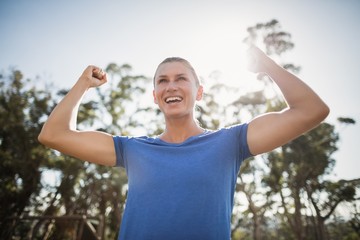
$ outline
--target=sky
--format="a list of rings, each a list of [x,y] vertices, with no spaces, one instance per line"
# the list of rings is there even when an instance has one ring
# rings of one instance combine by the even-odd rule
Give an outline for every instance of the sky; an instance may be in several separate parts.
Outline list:
[[[333,177],[337,179],[351,179],[360,177],[357,151],[360,146],[360,107],[356,104],[360,104],[360,43],[360,0],[320,0],[316,1],[308,0],[297,1],[289,0],[217,0],[184,0],[180,1],[160,0],[147,1],[143,0],[114,0],[96,1],[92,0],[62,1],[40,0],[0,0],[0,71],[5,72],[12,68],[18,68],[27,78],[46,83],[51,83],[60,88],[70,88],[75,82],[86,66],[92,64],[104,68],[113,61],[118,64],[129,63],[133,68],[134,73],[151,77],[160,61],[169,56],[182,56],[190,61],[200,77],[207,78],[214,71],[221,71],[221,78],[235,86],[242,87],[249,91],[256,90],[253,84],[256,77],[245,72],[243,58],[245,47],[242,41],[247,34],[246,29],[258,23],[264,23],[274,19],[278,20],[283,30],[290,33],[296,47],[283,57],[303,68],[298,75],[318,93],[330,107],[331,112],[326,121],[336,125],[336,130],[340,133],[339,150],[332,156],[336,161]],[[337,117],[349,117],[358,122],[354,125],[345,126],[337,123]]]

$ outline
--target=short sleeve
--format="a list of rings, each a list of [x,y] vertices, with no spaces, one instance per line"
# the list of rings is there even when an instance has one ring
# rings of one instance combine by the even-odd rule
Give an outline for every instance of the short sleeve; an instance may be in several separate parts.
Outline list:
[[[245,124],[238,125],[239,129],[239,142],[241,153],[242,154],[241,158],[245,160],[245,159],[253,156],[250,151],[249,148],[247,140],[248,127],[248,123],[243,123]]]
[[[127,138],[126,137],[118,136],[113,136],[114,145],[116,156],[116,165],[114,166],[121,167],[125,167],[124,152],[123,145],[124,147],[124,142]]]
[[[235,143],[234,147],[236,148],[237,155],[236,153],[237,168],[239,168],[244,160],[248,158],[253,156],[250,151],[248,145],[247,138],[248,124],[246,123],[242,123],[244,124],[233,125],[227,128],[228,132],[228,137]]]

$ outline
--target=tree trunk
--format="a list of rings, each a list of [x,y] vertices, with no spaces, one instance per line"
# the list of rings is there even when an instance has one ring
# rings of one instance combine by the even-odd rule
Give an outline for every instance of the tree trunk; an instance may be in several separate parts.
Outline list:
[[[300,240],[304,240],[303,231],[303,227],[301,210],[302,206],[300,199],[300,191],[298,188],[294,190],[295,192],[294,196],[295,210],[295,214],[294,218],[295,222],[294,229],[293,229],[297,239]]]
[[[324,240],[328,240],[329,238],[326,230],[325,223],[324,225],[325,219],[323,217],[319,216],[317,218],[317,227],[318,239]]]
[[[260,240],[262,239],[261,232],[261,217],[256,214],[254,214],[253,225],[253,239],[256,240]]]

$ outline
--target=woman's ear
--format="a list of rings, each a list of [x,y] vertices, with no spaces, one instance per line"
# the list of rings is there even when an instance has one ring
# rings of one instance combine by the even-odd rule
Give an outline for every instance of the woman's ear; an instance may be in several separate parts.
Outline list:
[[[198,88],[196,98],[197,101],[200,101],[202,99],[203,95],[203,87],[201,84]]]
[[[158,104],[158,102],[155,95],[155,90],[153,90],[153,95],[154,103],[157,104]]]

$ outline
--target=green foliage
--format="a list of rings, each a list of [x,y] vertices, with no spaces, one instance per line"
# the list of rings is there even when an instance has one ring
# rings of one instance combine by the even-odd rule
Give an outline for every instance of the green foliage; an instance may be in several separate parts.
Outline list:
[[[22,73],[17,70],[12,70],[9,75],[1,75],[0,80],[1,89],[0,92],[0,158],[1,158],[0,167],[0,203],[2,207],[0,209],[0,229],[5,229],[5,218],[20,216],[28,205],[33,194],[38,194],[41,189],[41,166],[46,164],[51,153],[42,146],[38,144],[37,137],[42,126],[41,121],[50,109],[50,94],[32,87],[27,86],[29,81],[24,79]],[[0,230],[0,236],[4,235]]]
[[[280,55],[284,52],[293,48],[295,44],[291,42],[291,34],[287,32],[282,31],[280,24],[277,20],[274,19],[270,21],[265,23],[259,23],[254,26],[248,28],[247,31],[249,36],[244,39],[244,42],[250,44],[255,44],[262,39],[262,43],[265,45],[267,54],[271,55],[273,54]]]
[[[338,117],[337,120],[341,123],[350,124],[354,124],[357,122],[352,118],[342,117]]]
[[[2,239],[6,239],[17,232],[20,237],[25,232],[29,232],[31,227],[27,221],[19,222],[15,219],[25,214],[53,216],[70,215],[104,216],[106,220],[106,238],[114,239],[117,233],[126,197],[126,189],[127,179],[124,169],[105,167],[87,163],[45,148],[37,142],[37,137],[46,118],[54,106],[55,98],[48,92],[34,88],[30,80],[24,80],[21,71],[13,70],[9,76],[2,75],[0,81],[1,88],[0,103],[1,124],[0,137],[1,177],[0,181],[1,187],[0,195],[2,207],[0,213],[0,235]],[[139,108],[141,97],[151,82],[143,76],[131,76],[131,67],[127,65],[118,66],[112,63],[107,68],[111,76],[111,86],[97,91],[91,100],[83,103],[80,108],[78,116],[79,128],[92,127],[98,128],[113,134],[130,134],[145,123],[143,118],[136,115],[147,112]],[[50,223],[41,220],[35,225],[33,230],[41,235],[50,234],[44,227]],[[59,238],[59,232],[67,232],[68,225],[56,223],[55,229]],[[65,90],[58,90],[58,98],[62,98],[69,91]],[[53,180],[44,179],[45,176],[52,176]],[[47,171],[47,175],[41,173]]]
[[[109,85],[104,87],[98,88],[96,90],[99,97],[100,111],[100,120],[103,120],[102,128],[109,133],[123,135],[130,135],[142,128],[145,132],[149,132],[152,130],[145,127],[148,122],[144,121],[142,114],[150,115],[152,109],[142,101],[145,93],[151,85],[151,80],[142,75],[131,75],[132,67],[126,63],[120,66],[114,63],[110,63],[106,69],[106,70],[110,77]],[[154,131],[157,129],[151,129]]]
[[[338,135],[333,125],[324,122],[318,127],[283,146],[282,147],[260,157],[248,160],[243,165],[237,190],[244,195],[249,209],[243,212],[245,216],[250,213],[253,219],[252,225],[243,231],[252,231],[252,239],[263,239],[263,235],[270,236],[271,228],[259,230],[259,218],[263,220],[265,214],[270,214],[279,221],[277,228],[277,237],[268,239],[280,239],[286,235],[285,239],[308,239],[327,239],[329,234],[326,230],[325,220],[330,218],[339,204],[345,201],[355,202],[356,190],[360,185],[358,181],[335,181],[325,180],[332,172],[335,162],[331,155],[337,150]],[[273,20],[266,23],[260,23],[248,28],[249,35],[244,41],[249,44],[263,45],[269,54],[279,57],[283,53],[295,47],[291,40],[291,35],[281,30],[281,26],[277,20]],[[265,91],[264,90],[241,97],[235,102],[247,106],[254,117],[261,106],[266,107],[267,111],[277,111],[284,108],[285,104],[279,97],[270,98],[265,102],[257,101]],[[284,63],[283,67],[296,73],[301,69],[290,63]],[[342,123],[353,124],[356,122],[349,118],[337,118]],[[266,77],[260,75],[259,80],[264,81],[264,88],[270,88]],[[264,197],[259,202],[259,197],[262,193]],[[258,179],[262,179],[260,184],[256,183]],[[266,164],[259,164],[262,160]]]

